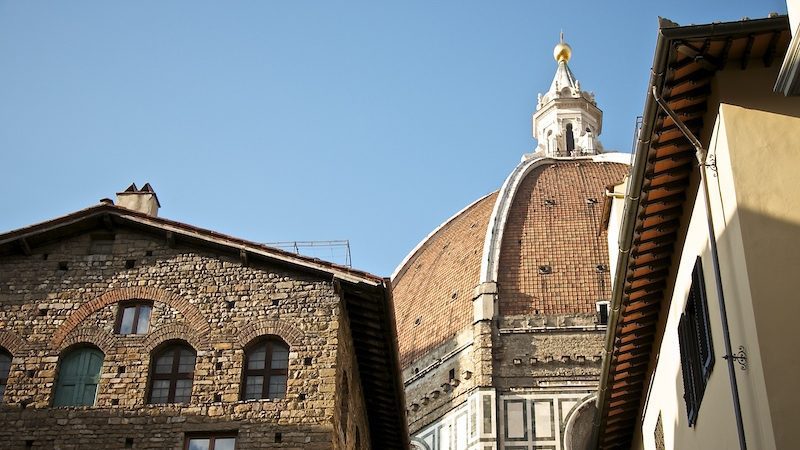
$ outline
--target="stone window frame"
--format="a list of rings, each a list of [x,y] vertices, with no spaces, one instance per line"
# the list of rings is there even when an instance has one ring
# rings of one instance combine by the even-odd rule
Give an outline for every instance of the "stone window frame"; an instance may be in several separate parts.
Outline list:
[[[191,403],[191,392],[194,386],[194,378],[197,362],[197,350],[190,344],[183,340],[171,340],[165,342],[158,346],[151,352],[150,359],[150,368],[148,377],[146,401],[147,404],[187,404]],[[155,382],[160,380],[169,380],[169,385],[166,402],[153,402],[153,393]],[[176,402],[175,398],[178,380],[190,380],[190,391],[189,398],[185,401]],[[190,350],[194,356],[194,360],[191,372],[180,372],[180,350]],[[164,356],[171,351],[172,353],[172,367],[169,373],[160,374],[156,372],[156,363],[159,357]]]
[[[150,331],[152,315],[154,307],[154,302],[150,300],[135,299],[118,302],[117,311],[114,328],[114,334],[125,336],[134,335],[145,335]],[[127,333],[122,333],[122,324],[124,311],[130,308],[135,308],[131,332]],[[141,311],[145,306],[149,309],[147,313],[148,314],[146,327],[148,328],[141,332],[138,329]]]
[[[234,440],[234,448],[237,448],[238,434],[236,431],[225,431],[221,432],[214,432],[192,433],[185,433],[184,440],[183,450],[189,450],[191,441],[195,439],[209,439],[209,445],[208,450],[215,450],[216,440],[220,439],[233,438]]]
[[[7,364],[8,364],[7,370],[0,369],[0,402],[2,402],[5,392],[7,385],[11,367],[13,359],[13,356],[10,351],[9,351],[3,347],[0,347],[0,361],[3,359],[8,358]],[[0,367],[5,363],[0,362]]]
[[[288,373],[291,360],[288,357],[291,351],[291,347],[284,339],[277,335],[265,335],[254,339],[245,346],[240,387],[240,400],[244,401],[251,400],[262,400],[266,399],[273,400],[286,398],[288,387],[288,383],[279,397],[269,397],[269,387],[272,376],[284,376],[288,382]],[[272,347],[274,343],[282,345],[286,348],[287,353],[287,361],[286,368],[272,368]],[[263,376],[262,390],[260,398],[247,398],[247,378],[250,376]],[[265,363],[263,369],[249,369],[250,355],[257,349],[263,345],[265,345]]]

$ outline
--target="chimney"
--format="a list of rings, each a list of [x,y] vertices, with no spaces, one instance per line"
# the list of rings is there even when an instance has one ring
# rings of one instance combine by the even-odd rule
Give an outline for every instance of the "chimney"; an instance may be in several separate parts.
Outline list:
[[[152,216],[156,217],[160,206],[159,201],[155,192],[148,182],[140,190],[133,182],[125,191],[117,193],[117,205],[129,209]]]

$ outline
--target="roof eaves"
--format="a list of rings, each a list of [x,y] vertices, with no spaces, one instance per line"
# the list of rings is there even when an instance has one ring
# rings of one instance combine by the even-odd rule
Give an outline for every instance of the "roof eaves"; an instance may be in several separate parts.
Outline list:
[[[599,448],[605,430],[606,416],[609,412],[609,400],[614,379],[610,377],[615,353],[615,343],[621,328],[621,313],[623,296],[627,285],[628,268],[633,245],[634,231],[639,223],[640,200],[650,186],[645,187],[645,177],[652,164],[648,157],[651,150],[650,141],[656,129],[658,106],[652,95],[648,95],[645,102],[642,127],[637,140],[634,163],[631,173],[631,178],[626,195],[623,219],[620,230],[617,265],[612,289],[611,310],[606,338],[597,402],[598,413],[595,420],[592,439],[593,448]],[[788,25],[786,15],[764,19],[681,27],[666,19],[660,19],[660,25],[648,91],[653,90],[660,95],[664,87],[670,54],[674,42],[679,40],[725,36],[774,31]],[[641,394],[637,400],[636,416],[630,417],[632,422],[641,412]]]

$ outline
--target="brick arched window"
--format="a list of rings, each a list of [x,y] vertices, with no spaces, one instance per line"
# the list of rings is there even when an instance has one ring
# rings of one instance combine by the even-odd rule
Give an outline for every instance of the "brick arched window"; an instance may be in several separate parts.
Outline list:
[[[275,336],[269,336],[257,340],[246,348],[245,355],[245,365],[243,373],[242,399],[273,399],[285,397],[287,384],[289,347],[285,342]]]
[[[10,372],[10,368],[12,359],[12,355],[8,351],[1,347],[0,348],[0,401],[2,400],[5,390],[7,383],[8,377]]]
[[[186,403],[190,402],[196,357],[196,351],[185,342],[179,341],[165,344],[155,350],[151,359],[150,384],[148,403],[154,404],[167,403]]]
[[[93,405],[95,401],[104,355],[98,348],[89,346],[82,346],[67,351],[61,360],[59,365],[58,378],[55,389],[54,406],[78,406]]]

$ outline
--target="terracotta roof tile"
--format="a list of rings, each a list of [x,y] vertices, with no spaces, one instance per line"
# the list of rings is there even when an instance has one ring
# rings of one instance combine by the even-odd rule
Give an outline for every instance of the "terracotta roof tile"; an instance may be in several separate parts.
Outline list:
[[[583,161],[561,161],[534,169],[522,182],[514,198],[506,224],[501,248],[498,278],[500,315],[579,313],[595,312],[595,302],[609,299],[611,284],[607,267],[609,259],[606,232],[600,230],[602,203],[605,187],[622,179],[629,169],[625,164]]]
[[[404,369],[415,359],[454,336],[461,330],[472,323],[472,294],[479,281],[482,251],[488,221],[498,194],[494,193],[475,203],[446,224],[429,238],[408,260],[393,282],[393,293],[398,334],[401,365]]]

